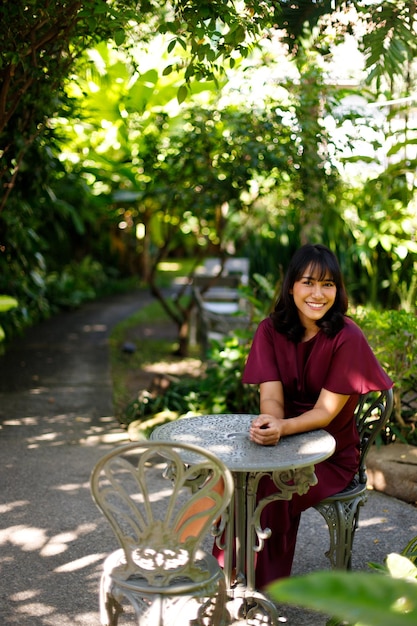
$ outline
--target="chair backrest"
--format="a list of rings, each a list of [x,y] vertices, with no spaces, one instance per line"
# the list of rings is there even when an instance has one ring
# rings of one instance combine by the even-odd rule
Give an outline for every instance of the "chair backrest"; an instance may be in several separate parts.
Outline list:
[[[233,491],[233,480],[230,472],[222,462],[210,453],[198,447],[188,445],[145,441],[120,446],[104,456],[93,469],[90,482],[93,499],[108,520],[125,554],[126,564],[123,570],[123,577],[134,575],[146,580],[149,585],[159,587],[168,585],[174,580],[186,578],[198,580],[199,573],[195,566],[196,554],[204,537],[229,504]],[[192,457],[192,464],[184,464],[184,454],[188,460]]]
[[[223,290],[231,289],[235,290],[239,287],[240,283],[240,277],[233,275],[223,275],[219,276],[211,275],[195,275],[193,279],[193,286],[200,289],[203,292],[207,290],[214,288],[218,290],[222,289]]]
[[[370,448],[387,423],[391,414],[393,406],[393,391],[390,389],[379,392],[372,392],[360,396],[355,412],[355,417],[360,439],[360,455],[359,478],[360,483],[366,484],[366,468],[365,461]]]
[[[239,276],[240,281],[242,284],[247,285],[249,281],[249,275],[250,263],[248,258],[244,257],[229,257],[223,260],[223,269],[222,266],[222,260],[219,258],[210,258],[205,258],[203,265],[203,272],[212,275],[216,275],[222,272],[222,275],[234,275]]]

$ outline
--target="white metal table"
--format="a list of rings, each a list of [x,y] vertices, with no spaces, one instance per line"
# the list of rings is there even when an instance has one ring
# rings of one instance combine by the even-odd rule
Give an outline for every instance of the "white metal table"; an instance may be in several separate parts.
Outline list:
[[[228,511],[227,519],[222,519],[217,530],[217,545],[225,551],[224,568],[231,609],[236,619],[251,620],[250,624],[278,624],[278,615],[274,604],[255,588],[255,554],[263,548],[264,542],[271,534],[271,529],[261,528],[261,514],[266,505],[273,500],[290,500],[295,493],[303,494],[318,481],[314,472],[314,466],[332,455],[335,448],[335,439],[323,429],[283,438],[276,446],[261,446],[249,440],[249,426],[256,416],[248,414],[214,414],[179,419],[156,428],[150,437],[154,440],[194,444],[210,451],[223,461],[233,474],[235,485],[234,497]],[[276,493],[258,502],[256,496],[259,483],[263,476],[270,476],[277,488]],[[232,581],[233,555],[235,559],[236,573]],[[186,457],[183,461],[192,465],[194,459]]]

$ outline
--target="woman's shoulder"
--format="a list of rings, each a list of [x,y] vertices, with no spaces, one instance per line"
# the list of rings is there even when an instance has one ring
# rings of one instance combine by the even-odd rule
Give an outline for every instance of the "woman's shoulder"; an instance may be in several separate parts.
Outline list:
[[[272,319],[269,317],[264,318],[259,324],[257,328],[257,334],[264,336],[275,342],[280,341],[286,341],[286,336],[278,332],[275,328]]]
[[[366,337],[361,329],[354,320],[347,316],[344,316],[344,325],[337,335],[336,335],[335,339],[341,341],[366,341]]]

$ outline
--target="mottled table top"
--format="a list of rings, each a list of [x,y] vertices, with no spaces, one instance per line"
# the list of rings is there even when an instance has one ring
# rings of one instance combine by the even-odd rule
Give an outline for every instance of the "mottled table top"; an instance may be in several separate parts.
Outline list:
[[[335,447],[335,439],[323,429],[290,436],[284,438],[275,446],[260,446],[249,439],[249,428],[251,421],[257,416],[248,414],[214,414],[194,417],[186,417],[163,425],[155,429],[151,436],[151,440],[185,443],[199,446],[211,452],[224,462],[229,469],[236,472],[287,470],[315,465],[333,454]],[[186,457],[185,461],[192,463],[192,458]]]

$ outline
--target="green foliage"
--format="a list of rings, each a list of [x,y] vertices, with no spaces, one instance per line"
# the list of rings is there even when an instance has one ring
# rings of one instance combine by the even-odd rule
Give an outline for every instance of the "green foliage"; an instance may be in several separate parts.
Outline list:
[[[0,295],[0,314],[14,308],[18,306],[18,303],[16,299],[9,296],[4,295]],[[0,324],[0,344],[5,338],[5,333],[2,326]]]
[[[401,626],[410,626],[417,620],[417,580],[416,553],[417,537],[413,537],[400,554],[392,553],[386,557],[384,564],[369,564],[378,574],[338,571],[316,572],[308,575],[284,579],[272,584],[269,589],[271,595],[275,600],[335,615],[327,622],[327,626]]]
[[[287,578],[272,584],[269,588],[270,595],[278,602],[301,606],[336,616],[329,624],[340,624],[342,620],[348,620],[349,624],[360,626],[413,626],[417,619],[417,587],[416,580],[417,570],[408,559],[401,559],[402,575],[394,577],[386,575],[361,572],[323,571],[303,576]],[[396,562],[394,567],[398,567],[398,559],[394,558]]]
[[[345,14],[342,20],[335,11],[340,2],[248,2],[184,0],[176,2],[121,0],[61,3],[30,0],[24,3],[2,2],[0,77],[0,177],[3,194],[0,200],[0,291],[16,296],[20,307],[6,315],[21,328],[56,309],[52,297],[65,306],[73,306],[94,290],[73,280],[73,266],[85,257],[105,268],[117,266],[124,273],[153,273],[159,261],[171,254],[195,254],[232,248],[251,253],[254,271],[270,276],[275,283],[293,250],[306,238],[325,241],[340,254],[356,299],[363,302],[369,294],[373,304],[416,307],[416,253],[410,210],[415,189],[409,182],[416,164],[405,158],[362,189],[344,213],[346,195],[337,170],[338,153],[343,152],[325,130],[324,119],[333,115],[341,126],[340,99],[321,70],[333,41],[339,41],[354,28]],[[207,103],[225,78],[227,67],[239,67],[247,58],[246,73],[250,67],[249,53],[261,39],[280,44],[279,31],[290,44],[299,78],[279,83],[280,98],[243,104],[242,94],[225,108]],[[411,4],[383,2],[377,12],[355,1],[367,28],[363,43],[374,78],[386,71],[397,77],[415,58]],[[400,155],[413,138],[394,135],[390,154]],[[172,315],[179,327],[187,321],[188,310],[177,306]],[[150,47],[153,66],[142,48],[138,55],[138,41]],[[135,227],[143,225],[147,236],[137,240]],[[358,208],[353,221],[347,217],[353,206]],[[262,52],[263,66],[272,60]],[[202,106],[193,107],[193,96]],[[118,223],[127,225],[123,235]]]
[[[80,262],[73,261],[59,270],[47,273],[43,264],[33,269],[25,279],[17,282],[15,292],[19,294],[19,303],[3,315],[3,328],[8,342],[16,335],[22,334],[27,327],[35,324],[39,321],[48,317],[62,309],[75,308],[86,302],[108,294],[120,292],[137,287],[137,281],[121,279],[115,271],[110,269],[104,269],[100,263],[89,256],[85,256]]]
[[[401,76],[401,67],[403,71],[408,62],[416,57],[415,24],[415,4],[404,0],[397,2],[388,1],[380,3],[380,10],[371,10],[369,3],[355,2],[359,13],[366,21],[372,20],[372,28],[368,28],[362,39],[362,47],[365,54],[368,72],[368,83],[375,80],[380,86],[384,79],[389,83],[396,77]]]
[[[354,317],[366,335],[377,357],[386,371],[395,380],[397,387],[406,388],[408,384],[417,378],[417,361],[415,349],[417,341],[417,324],[416,315],[402,310],[388,310],[384,311],[359,307],[355,310]]]
[[[89,256],[85,256],[80,263],[73,262],[64,267],[60,272],[53,272],[46,277],[46,295],[54,307],[59,308],[76,308],[82,303],[86,301],[95,299],[101,293],[109,278],[100,263]]]
[[[1,313],[17,306],[18,304],[17,300],[16,299],[6,295],[0,295],[0,313]]]
[[[93,195],[76,169],[68,172],[56,155],[60,151],[53,134],[37,138],[27,152],[27,160],[21,166],[20,178],[10,202],[17,205],[15,211],[4,210],[0,215],[0,230],[4,238],[0,254],[0,292],[9,293],[20,302],[16,309],[7,314],[4,325],[9,339],[28,326],[58,310],[61,305],[70,306],[95,297],[110,285],[115,286],[116,271],[110,243],[112,216],[108,211],[105,199]],[[98,287],[98,277],[104,272],[106,276]],[[84,285],[80,286],[80,274],[84,274]]]
[[[416,221],[414,204],[415,190],[414,186],[409,184],[409,177],[415,170],[416,162],[411,160],[402,161],[386,166],[378,176],[372,176],[359,187],[351,187],[345,196],[345,220],[352,233],[353,239],[349,249],[349,255],[345,254],[345,273],[349,283],[349,290],[356,302],[366,304],[375,308],[382,306],[392,309],[400,307],[412,311],[417,309],[417,287],[415,275],[417,264],[417,245],[413,236],[416,226]]]
[[[184,378],[171,382],[165,392],[154,395],[148,392],[142,392],[137,399],[129,403],[123,412],[121,422],[128,424],[137,420],[144,421],[148,417],[164,411],[175,412],[179,415],[189,414],[236,413],[242,412],[249,413],[257,413],[259,409],[259,398],[257,388],[241,384],[241,378],[247,351],[241,347],[237,338],[225,339],[224,344],[214,344],[210,352],[210,359],[205,372],[200,378]]]
[[[402,398],[411,390],[415,393],[417,389],[417,361],[415,348],[417,340],[417,330],[416,315],[403,310],[380,310],[361,308],[357,308],[353,316],[355,320],[364,332],[375,354],[383,367],[395,383],[394,390],[394,413],[390,421],[389,427],[392,433],[416,445],[415,430],[416,408],[409,414],[403,409]]]

